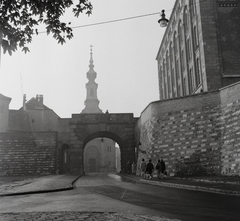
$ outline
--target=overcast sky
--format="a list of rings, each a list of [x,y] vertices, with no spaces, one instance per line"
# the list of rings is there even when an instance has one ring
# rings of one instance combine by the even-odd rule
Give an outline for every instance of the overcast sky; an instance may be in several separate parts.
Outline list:
[[[30,53],[25,54],[19,50],[11,56],[7,54],[2,55],[1,59],[0,76],[0,93],[11,98],[10,109],[19,109],[22,105],[22,97],[25,93],[28,101],[37,94],[44,95],[44,104],[55,111],[62,118],[70,118],[72,114],[80,113],[84,108],[84,102],[86,98],[86,90],[85,85],[87,82],[86,74],[89,69],[90,49],[90,45],[93,45],[93,53],[94,69],[97,73],[96,83],[98,84],[98,98],[100,102],[99,106],[104,112],[107,110],[111,113],[134,113],[134,117],[139,117],[141,113],[148,104],[159,99],[157,68],[156,56],[165,30],[164,28],[160,28],[157,22],[160,17],[161,10],[165,9],[167,19],[170,16],[175,0],[92,0],[93,9],[92,16],[81,14],[77,20],[68,12],[64,19],[71,22],[71,26],[80,26],[150,14],[154,15],[103,24],[84,27],[74,29],[74,38],[63,45],[59,45],[50,35],[48,36],[44,33],[34,37],[32,43],[28,45],[30,49]]]

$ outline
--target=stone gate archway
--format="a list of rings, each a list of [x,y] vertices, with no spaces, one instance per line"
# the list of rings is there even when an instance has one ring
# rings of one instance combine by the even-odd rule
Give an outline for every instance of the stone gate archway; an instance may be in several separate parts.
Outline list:
[[[135,161],[135,148],[136,144],[135,139],[135,129],[136,123],[138,118],[134,118],[132,114],[105,114],[73,114],[70,123],[70,173],[75,174],[84,174],[84,161],[83,163],[84,149],[85,145],[94,138],[103,137],[109,138],[117,142],[120,148],[121,152],[121,170],[124,171],[126,164],[128,160],[131,162]]]

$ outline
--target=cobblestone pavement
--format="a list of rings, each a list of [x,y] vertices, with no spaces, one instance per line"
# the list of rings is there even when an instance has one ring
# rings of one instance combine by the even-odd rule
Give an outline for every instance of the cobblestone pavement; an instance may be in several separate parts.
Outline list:
[[[138,221],[180,221],[180,220],[164,218],[165,217],[159,217],[140,215],[123,214],[115,213],[93,212],[66,212],[59,211],[55,212],[35,212],[13,213],[0,213],[0,221],[16,221],[14,220],[22,221],[20,220],[29,221],[96,221],[94,220],[101,221],[127,221],[131,220]]]

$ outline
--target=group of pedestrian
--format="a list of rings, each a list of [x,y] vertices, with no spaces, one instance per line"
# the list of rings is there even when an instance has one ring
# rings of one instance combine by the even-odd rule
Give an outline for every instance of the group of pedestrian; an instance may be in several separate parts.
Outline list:
[[[151,159],[150,158],[148,163],[145,162],[145,158],[144,160],[143,158],[140,164],[140,169],[142,179],[143,178],[152,179],[153,176],[154,166]],[[165,163],[162,158],[160,161],[159,159],[155,167],[155,168],[157,171],[157,178],[159,179],[168,177],[167,176]]]
[[[127,160],[126,170],[127,168],[127,173],[130,174],[135,174],[136,172],[136,166],[134,162],[132,164],[128,161]]]

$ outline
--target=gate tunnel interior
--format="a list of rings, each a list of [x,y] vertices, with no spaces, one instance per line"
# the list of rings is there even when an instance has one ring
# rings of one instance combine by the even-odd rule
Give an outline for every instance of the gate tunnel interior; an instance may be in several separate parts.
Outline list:
[[[126,165],[128,161],[132,163],[133,162],[135,162],[135,147],[129,148],[128,145],[124,145],[125,142],[120,137],[113,133],[109,132],[98,132],[91,134],[84,140],[83,144],[84,150],[83,157],[83,161],[84,173],[87,171],[85,167],[86,166],[85,162],[86,152],[86,148],[88,143],[97,139],[106,140],[106,138],[111,140],[115,142],[119,146],[120,152],[120,163],[121,167],[120,171],[122,172],[126,172]],[[127,154],[122,153],[124,152],[127,152]],[[133,152],[133,154],[130,153]],[[98,170],[97,170],[98,172],[100,171]],[[99,155],[98,158],[100,157]],[[123,157],[124,156],[126,157]]]

